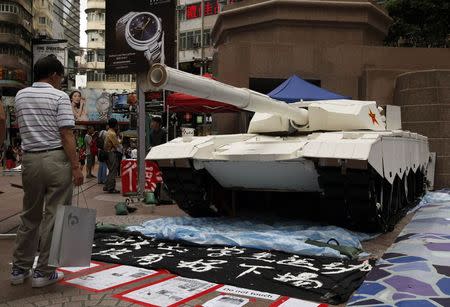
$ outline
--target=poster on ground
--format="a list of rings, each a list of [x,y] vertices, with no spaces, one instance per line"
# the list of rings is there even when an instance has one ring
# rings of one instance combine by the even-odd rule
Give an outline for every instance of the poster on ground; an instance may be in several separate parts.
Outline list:
[[[235,296],[227,295],[220,295],[220,296],[214,298],[214,299],[210,300],[203,304],[201,305],[204,307],[241,307],[246,305],[249,301],[249,299]]]
[[[84,289],[96,292],[100,292],[121,286],[157,275],[160,272],[131,266],[122,265],[117,266],[100,271],[94,273],[63,281],[63,283],[73,285],[78,287]]]
[[[220,287],[220,285],[196,279],[191,279],[178,276],[164,279],[162,281],[143,286],[136,289],[132,289],[117,295],[115,297],[136,303],[154,306],[179,306],[193,299],[204,295],[211,292]]]
[[[149,65],[155,63],[162,63],[174,67],[175,59],[175,26],[176,0],[135,0],[131,1],[113,0],[106,1],[106,36],[105,47],[106,58],[105,69],[106,73],[117,74],[128,74],[148,71]]]

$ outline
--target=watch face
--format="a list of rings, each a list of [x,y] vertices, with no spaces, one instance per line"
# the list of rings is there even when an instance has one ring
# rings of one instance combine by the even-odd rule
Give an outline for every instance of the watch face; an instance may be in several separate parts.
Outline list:
[[[131,21],[129,25],[129,31],[131,35],[135,40],[142,41],[146,41],[154,37],[158,30],[158,21],[153,15],[145,14],[140,14],[134,17]]]

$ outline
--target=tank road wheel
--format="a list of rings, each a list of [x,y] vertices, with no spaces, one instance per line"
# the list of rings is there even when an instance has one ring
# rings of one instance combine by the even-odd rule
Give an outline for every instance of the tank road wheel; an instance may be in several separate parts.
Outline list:
[[[415,194],[416,198],[417,198],[421,197],[425,192],[425,177],[423,171],[419,169],[416,170],[415,176],[416,196]]]
[[[319,168],[319,183],[322,189],[321,207],[322,212],[326,212],[329,222],[349,228],[370,232],[374,232],[379,231],[384,232],[391,231],[404,212],[403,208],[407,207],[405,183],[397,177],[392,185],[375,171],[372,167],[367,170],[347,170],[345,174],[341,174],[340,168],[328,168]]]
[[[161,169],[164,181],[169,189],[171,196],[175,201],[180,209],[181,209],[192,217],[203,217],[218,216],[217,212],[211,202],[210,197],[209,188],[211,179],[206,170],[196,170],[192,168],[163,168]]]

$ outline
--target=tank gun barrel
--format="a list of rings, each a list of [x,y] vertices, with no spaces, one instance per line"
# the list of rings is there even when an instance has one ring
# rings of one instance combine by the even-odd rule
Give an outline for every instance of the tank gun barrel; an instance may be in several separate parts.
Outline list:
[[[297,125],[302,126],[308,124],[308,112],[307,110],[291,106],[283,102],[273,99],[266,95],[244,88],[238,88],[210,79],[195,75],[165,66],[161,64],[153,64],[148,73],[147,80],[154,88],[180,92],[201,98],[212,100],[232,105],[244,110],[263,113],[274,114],[291,120]]]

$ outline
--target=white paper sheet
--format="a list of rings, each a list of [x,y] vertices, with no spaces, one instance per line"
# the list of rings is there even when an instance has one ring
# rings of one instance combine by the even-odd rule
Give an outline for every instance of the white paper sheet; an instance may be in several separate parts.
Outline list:
[[[321,304],[313,302],[297,299],[293,298],[289,298],[289,299],[279,305],[279,307],[300,307],[298,306],[305,307],[316,307],[320,305]]]
[[[240,307],[246,305],[249,301],[249,299],[235,296],[227,295],[221,295],[211,300],[201,305],[204,307]]]
[[[83,270],[100,266],[100,264],[95,263],[91,262],[89,267],[61,267],[57,269],[60,270],[71,272],[74,273],[74,272],[78,272]]]
[[[181,277],[176,277],[171,279],[136,290],[123,295],[122,297],[148,304],[159,306],[166,306],[171,305],[207,290],[215,286],[216,284],[200,280]]]
[[[146,277],[157,273],[156,271],[139,268],[131,266],[122,265],[87,275],[81,276],[77,278],[65,281],[65,283],[72,284],[99,291],[108,289],[114,287]]]

